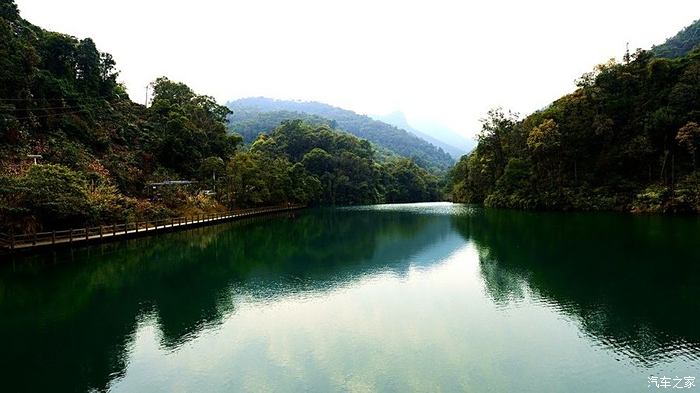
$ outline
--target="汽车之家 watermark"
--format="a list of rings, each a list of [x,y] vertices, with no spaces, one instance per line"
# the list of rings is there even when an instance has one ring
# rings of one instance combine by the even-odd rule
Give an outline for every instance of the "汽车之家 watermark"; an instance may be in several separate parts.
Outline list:
[[[648,388],[679,389],[687,389],[695,387],[695,377],[674,377],[674,378],[663,376],[664,377],[650,376],[648,379]]]

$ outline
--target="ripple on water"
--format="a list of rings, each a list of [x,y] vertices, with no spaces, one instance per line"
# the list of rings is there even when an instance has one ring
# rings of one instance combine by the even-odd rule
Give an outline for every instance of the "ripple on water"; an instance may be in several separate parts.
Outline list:
[[[621,328],[615,316],[615,312],[605,303],[598,303],[583,306],[570,299],[554,299],[549,295],[530,288],[526,282],[518,282],[519,289],[498,298],[493,298],[495,306],[501,310],[507,311],[514,308],[527,307],[545,308],[563,316],[568,321],[578,326],[582,336],[591,343],[591,347],[608,352],[612,351],[615,360],[632,362],[630,367],[641,367],[645,369],[658,369],[672,363],[692,363],[700,360],[700,345],[678,337],[644,323],[631,327]]]
[[[344,207],[337,208],[337,210],[344,211],[399,211],[405,213],[423,214],[432,215],[467,215],[475,213],[481,208],[475,205],[463,204],[448,202],[434,202],[430,203],[417,203],[395,204],[371,205]]]

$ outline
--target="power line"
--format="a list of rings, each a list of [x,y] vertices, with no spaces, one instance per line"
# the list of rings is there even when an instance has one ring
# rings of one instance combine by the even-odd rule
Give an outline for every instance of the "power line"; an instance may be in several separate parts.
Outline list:
[[[47,110],[70,109],[83,109],[83,107],[90,106],[95,107],[95,104],[83,104],[80,106],[70,106],[52,107],[48,107],[32,108],[34,107],[26,108],[0,108],[0,112],[21,111],[30,111]]]
[[[51,114],[37,115],[22,117],[16,117],[13,119],[18,120],[25,120],[39,118],[47,118],[55,116],[60,116],[74,114],[85,112],[89,111],[84,109],[82,110],[72,111],[68,112],[64,112]]]
[[[81,100],[88,101],[95,101],[103,99],[113,97],[110,95],[103,96],[99,96],[90,98],[71,98],[73,97],[53,98],[35,97],[27,98],[1,98],[0,96],[0,101],[77,101]]]

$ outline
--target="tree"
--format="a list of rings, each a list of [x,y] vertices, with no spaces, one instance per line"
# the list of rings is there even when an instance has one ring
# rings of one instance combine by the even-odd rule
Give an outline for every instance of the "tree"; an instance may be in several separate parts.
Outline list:
[[[486,159],[483,163],[488,166],[487,170],[494,183],[502,174],[507,161],[506,156],[509,152],[509,147],[507,143],[509,137],[515,132],[518,125],[518,115],[511,112],[506,113],[500,108],[489,110],[486,118],[481,120],[482,124],[482,129],[478,136],[479,145],[477,146],[478,154]]]
[[[100,64],[102,59],[92,39],[86,38],[79,42],[76,49],[76,77],[85,92],[89,94],[99,94],[102,72]]]
[[[537,156],[546,156],[555,152],[559,149],[561,145],[560,141],[561,137],[557,124],[551,119],[547,119],[538,126],[533,128],[530,132],[527,140],[527,144],[531,151]]]
[[[320,180],[316,177],[310,174],[306,169],[302,163],[296,163],[288,169],[289,173],[289,177],[292,181],[289,199],[295,202],[304,204],[317,202],[320,199],[322,191],[322,185]]]
[[[336,164],[334,158],[327,152],[321,148],[316,147],[305,154],[301,163],[308,172],[316,177],[322,185],[321,192],[322,201],[329,204],[335,204],[335,189],[336,177],[334,173]]]
[[[679,145],[687,150],[691,157],[694,171],[697,169],[696,162],[696,154],[698,141],[700,140],[700,127],[698,123],[692,122],[687,122],[684,126],[680,128],[676,136],[676,141]]]
[[[558,171],[556,167],[560,162],[559,153],[561,145],[561,135],[557,124],[551,119],[547,119],[539,125],[533,128],[528,135],[527,143],[528,147],[532,153],[534,161],[546,165],[549,176],[550,184],[553,184],[555,177],[560,180]]]
[[[333,157],[323,149],[316,147],[305,154],[301,162],[308,171],[313,174],[320,177],[333,171],[335,165]]]
[[[154,110],[168,110],[175,105],[188,105],[195,97],[193,90],[183,83],[172,81],[166,77],[160,77],[152,84],[153,88],[153,96],[151,106]]]
[[[214,156],[210,156],[205,159],[201,162],[199,170],[200,178],[204,180],[208,184],[216,191],[217,179],[217,173],[220,178],[223,177],[224,172],[226,166],[224,162],[220,157]]]
[[[20,180],[20,186],[24,191],[20,204],[39,217],[42,222],[56,224],[82,223],[88,216],[90,203],[89,202],[87,183],[81,174],[61,165],[47,164],[43,165],[33,165]]]
[[[414,161],[404,158],[392,160],[386,164],[386,170],[390,177],[389,183],[387,187],[386,198],[386,202],[393,203],[403,203],[418,200],[428,201],[435,200],[438,194],[437,185],[437,180],[417,165]]]
[[[17,7],[14,1],[2,0],[0,3],[0,17],[9,20],[14,20],[19,17],[19,12]]]
[[[216,104],[212,97],[196,95],[187,85],[161,77],[156,80],[153,86],[154,92],[152,104],[148,109],[150,113],[151,127],[156,130],[156,137],[155,150],[161,161],[171,168],[186,176],[191,176],[195,174],[198,162],[209,156],[228,157],[234,152],[242,140],[239,135],[227,135],[225,121],[230,111],[226,107]]]
[[[267,116],[263,125],[248,128],[266,134],[244,148],[241,135],[227,132],[227,122],[232,113],[210,96],[198,93],[184,83],[161,77],[153,83],[153,95],[150,106],[131,102],[124,87],[116,82],[116,64],[111,55],[100,51],[93,40],[44,30],[22,19],[13,0],[0,1],[0,104],[0,145],[3,173],[0,178],[0,212],[8,227],[20,228],[31,219],[39,224],[67,226],[102,223],[131,217],[160,218],[192,212],[203,199],[213,208],[264,205],[291,202],[359,204],[385,201],[389,190],[400,193],[402,201],[436,199],[437,179],[422,169],[447,168],[453,160],[444,152],[402,130],[338,108],[324,107],[331,119],[288,111]],[[199,179],[199,185],[215,187],[218,193],[215,198],[193,198],[198,186],[164,189],[154,196],[146,186],[150,181]],[[390,174],[393,165],[385,162],[395,151],[410,156],[412,162]],[[29,168],[27,154],[42,154],[42,163],[58,166]]]
[[[700,135],[697,125],[700,119],[700,51],[691,51],[678,59],[661,59],[646,51],[639,50],[629,56],[629,63],[621,64],[611,61],[584,75],[577,83],[577,90],[555,101],[544,109],[534,112],[522,120],[510,119],[500,110],[490,111],[483,124],[477,148],[468,156],[462,158],[451,176],[452,195],[466,201],[487,203],[492,206],[528,208],[583,209],[605,209],[645,211],[700,211],[696,156]],[[646,201],[648,195],[654,195],[652,202]]]
[[[269,191],[264,181],[265,175],[255,154],[244,152],[235,155],[228,163],[226,169],[226,195],[225,200],[230,208],[235,208],[252,206],[260,204],[269,199]]]

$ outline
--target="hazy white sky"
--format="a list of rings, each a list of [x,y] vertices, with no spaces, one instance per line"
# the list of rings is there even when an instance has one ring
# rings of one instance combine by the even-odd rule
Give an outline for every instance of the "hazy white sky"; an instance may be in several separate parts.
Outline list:
[[[162,75],[188,84],[199,93],[212,95],[221,102],[251,95],[290,99],[317,100],[368,114],[403,110],[410,120],[429,119],[448,126],[465,135],[472,135],[480,129],[478,121],[490,107],[503,106],[525,114],[542,107],[573,89],[575,78],[612,57],[621,58],[627,41],[631,48],[647,48],[664,40],[700,16],[700,0],[633,1],[596,0],[578,1],[412,1],[356,0],[351,1],[307,0],[282,1],[264,0],[236,1],[119,0],[17,0],[22,16],[37,25],[79,37],[93,37],[100,50],[113,53],[132,99],[144,102],[147,83]]]

